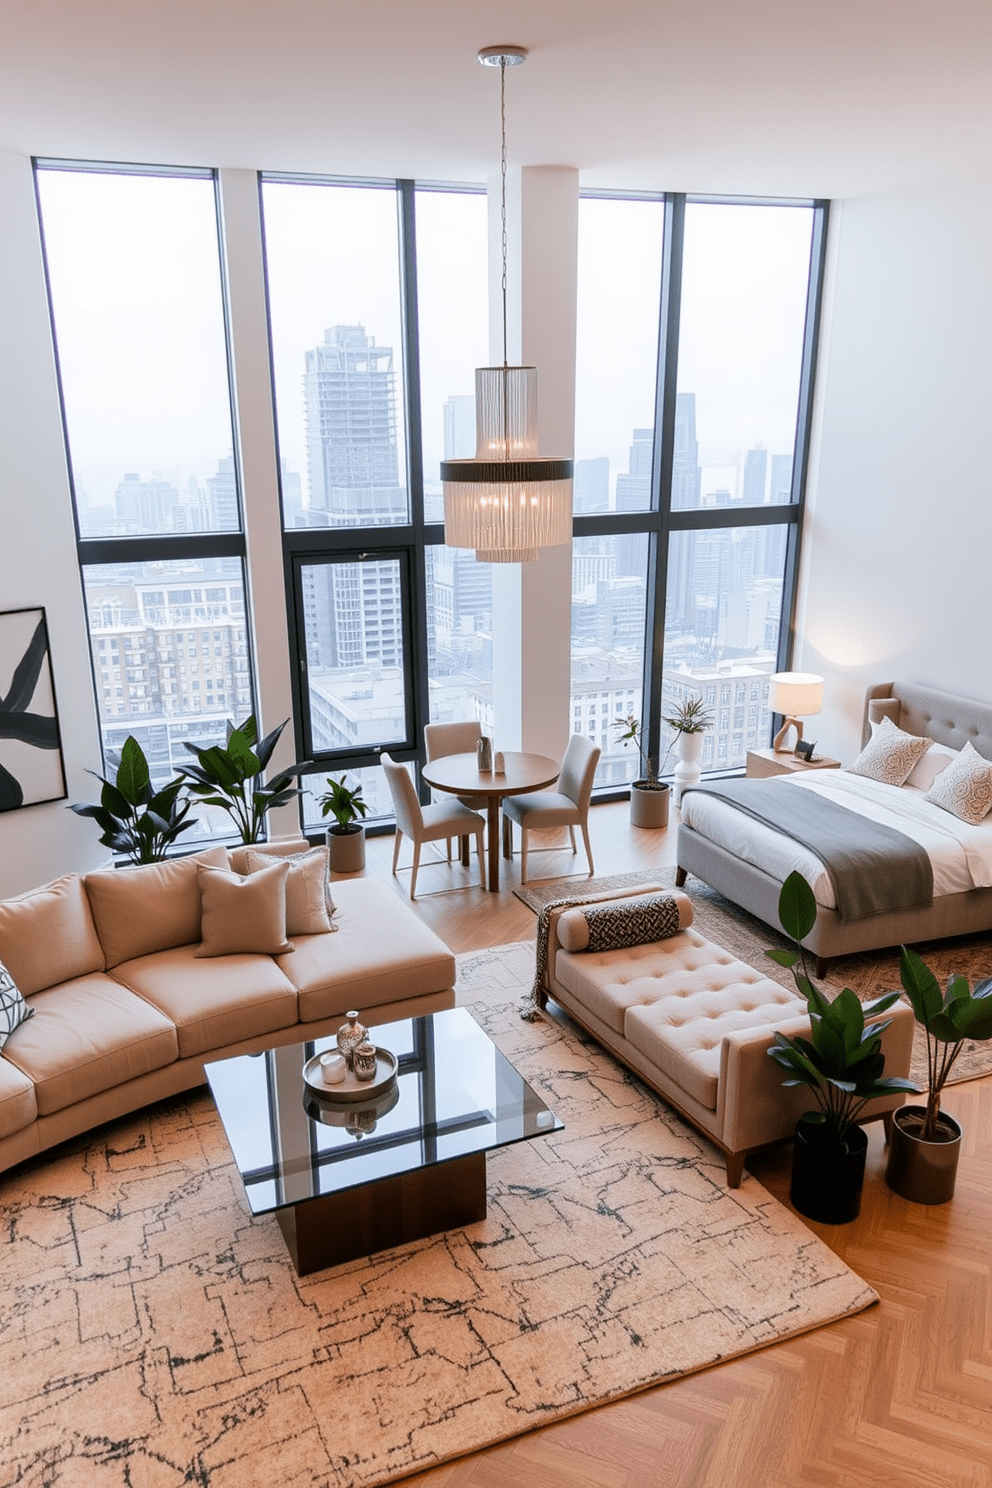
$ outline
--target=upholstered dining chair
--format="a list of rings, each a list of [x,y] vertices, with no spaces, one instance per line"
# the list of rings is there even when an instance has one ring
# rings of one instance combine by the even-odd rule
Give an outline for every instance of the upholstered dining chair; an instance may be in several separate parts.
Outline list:
[[[512,856],[512,823],[517,822],[521,830],[521,882],[527,882],[528,831],[568,825],[573,853],[577,851],[574,828],[578,825],[582,832],[591,878],[594,871],[588,828],[588,814],[595,771],[600,757],[600,750],[585,735],[573,734],[569,740],[562,762],[560,773],[554,789],[507,797],[502,802],[503,815],[504,855]]]
[[[483,818],[454,799],[426,807],[421,805],[412,777],[404,765],[393,760],[388,753],[383,753],[380,758],[393,801],[396,820],[396,831],[392,870],[396,874],[402,837],[409,837],[413,850],[410,896],[414,900],[422,843],[446,839],[449,844],[452,838],[475,835],[481,884],[485,888],[485,872],[483,854]]]
[[[465,720],[453,722],[426,724],[424,730],[426,762],[454,754],[475,752],[482,733],[481,725],[478,720]],[[484,811],[488,805],[485,797],[468,795],[455,797],[461,804],[473,810]],[[467,867],[469,860],[469,839],[464,835],[461,840],[461,860]],[[432,793],[435,801],[441,799],[437,793]],[[449,838],[448,855],[450,859],[451,849]]]

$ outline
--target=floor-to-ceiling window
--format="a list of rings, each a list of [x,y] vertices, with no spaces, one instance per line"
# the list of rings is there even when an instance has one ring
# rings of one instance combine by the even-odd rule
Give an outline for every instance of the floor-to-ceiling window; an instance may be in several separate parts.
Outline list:
[[[132,733],[146,751],[154,781],[164,783],[189,756],[182,741],[223,742],[228,719],[244,720],[254,708],[239,482],[234,435],[214,177],[211,172],[90,168],[40,162],[36,172],[98,711],[105,753],[112,753]],[[205,834],[220,825],[201,810],[200,829]]]
[[[580,201],[572,643],[573,726],[593,736],[604,750],[596,783],[604,788],[633,778],[638,755],[602,722],[633,714],[646,723],[651,756],[663,768],[674,736],[662,720],[686,698],[702,697],[714,720],[704,739],[704,769],[740,769],[750,748],[769,743],[768,677],[788,660],[805,471],[825,216],[825,204],[594,196]]]

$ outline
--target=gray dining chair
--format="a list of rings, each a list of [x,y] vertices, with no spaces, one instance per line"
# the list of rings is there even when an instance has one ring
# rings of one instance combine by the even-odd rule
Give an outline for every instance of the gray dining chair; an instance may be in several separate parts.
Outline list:
[[[512,857],[512,825],[515,821],[521,828],[521,882],[527,881],[528,835],[529,831],[568,825],[573,854],[577,851],[574,827],[579,826],[582,833],[591,878],[594,871],[588,828],[588,815],[594,778],[601,751],[584,735],[574,733],[569,740],[554,789],[506,797],[502,803],[503,816],[504,854]]]
[[[422,807],[411,774],[404,765],[392,759],[388,753],[383,753],[380,758],[393,801],[396,825],[392,872],[396,875],[401,843],[404,836],[410,840],[413,851],[410,897],[414,900],[422,845],[426,842],[446,840],[449,845],[452,838],[475,836],[479,865],[481,887],[485,888],[485,870],[483,852],[483,818],[454,799]]]

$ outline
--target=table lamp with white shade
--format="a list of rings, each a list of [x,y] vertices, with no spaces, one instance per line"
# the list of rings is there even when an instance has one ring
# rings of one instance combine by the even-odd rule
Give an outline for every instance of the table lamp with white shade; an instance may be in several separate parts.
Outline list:
[[[784,742],[785,736],[791,727],[795,726],[797,743],[803,738],[802,719],[815,715],[821,711],[823,696],[824,678],[819,675],[801,672],[781,672],[770,675],[768,704],[771,711],[784,716],[784,724],[774,738],[773,747],[776,752],[792,752]]]

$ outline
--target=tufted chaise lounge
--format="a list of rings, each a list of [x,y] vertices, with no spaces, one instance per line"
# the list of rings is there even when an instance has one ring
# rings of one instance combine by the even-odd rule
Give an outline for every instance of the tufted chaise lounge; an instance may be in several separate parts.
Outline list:
[[[796,1118],[812,1105],[809,1091],[783,1088],[781,1069],[767,1055],[775,1032],[809,1035],[809,1018],[799,995],[745,964],[692,929],[692,907],[687,895],[672,891],[679,905],[680,932],[670,938],[623,949],[592,952],[573,948],[581,941],[581,908],[551,910],[542,1002],[550,998],[702,1132],[725,1154],[729,1187],[739,1187],[748,1152],[791,1136]],[[912,1009],[899,1003],[887,1015],[893,1022],[883,1035],[887,1075],[908,1076],[914,1029]],[[869,1103],[862,1119],[886,1118],[903,1100],[902,1094]],[[641,896],[626,894],[602,899],[632,904]]]

